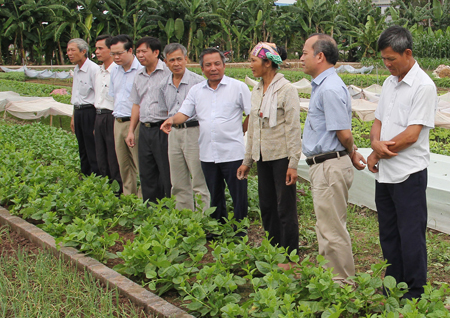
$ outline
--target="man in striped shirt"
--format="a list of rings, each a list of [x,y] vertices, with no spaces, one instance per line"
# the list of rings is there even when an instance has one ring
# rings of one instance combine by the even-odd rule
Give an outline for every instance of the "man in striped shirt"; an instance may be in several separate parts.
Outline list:
[[[199,135],[199,124],[196,114],[183,124],[173,125],[174,129],[170,132],[169,137],[168,151],[170,167],[170,174],[172,186],[172,193],[176,198],[176,208],[180,210],[184,208],[194,210],[194,198],[193,193],[201,196],[205,209],[209,208],[210,204],[210,197],[201,165],[199,157],[199,147],[198,143]],[[172,73],[166,79],[160,89],[159,96],[159,104],[162,109],[166,109],[171,117],[177,113],[192,86],[205,80],[202,76],[196,74],[186,69],[187,59],[187,51],[185,47],[178,43],[171,43],[165,47],[164,51],[165,61]]]
[[[135,136],[134,131],[140,120],[138,154],[142,196],[144,201],[156,202],[156,200],[171,196],[171,189],[168,154],[168,136],[159,129],[161,125],[168,117],[168,113],[166,109],[161,109],[158,102],[159,92],[159,88],[162,82],[171,72],[164,63],[159,58],[161,50],[161,42],[157,39],[153,37],[143,37],[136,43],[136,56],[144,68],[139,71],[135,77],[129,100],[133,103],[130,124],[128,135],[126,139],[128,146],[135,147]]]

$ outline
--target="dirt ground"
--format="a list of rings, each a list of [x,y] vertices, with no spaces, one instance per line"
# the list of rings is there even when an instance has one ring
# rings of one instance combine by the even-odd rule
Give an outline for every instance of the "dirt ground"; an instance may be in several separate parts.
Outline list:
[[[1,226],[0,229],[0,255],[9,257],[13,257],[17,260],[17,253],[19,249],[23,252],[33,255],[44,252],[43,249],[27,239],[21,236],[17,233],[9,229],[9,227]],[[129,308],[130,304],[128,298],[122,295],[119,295],[119,304]],[[140,318],[148,317],[144,312],[144,307],[134,306],[135,312],[141,312]],[[79,274],[80,280],[83,279],[84,275],[81,271],[79,271],[74,267],[69,264],[67,265]],[[102,286],[105,291],[107,291],[106,287],[99,282],[97,283]]]

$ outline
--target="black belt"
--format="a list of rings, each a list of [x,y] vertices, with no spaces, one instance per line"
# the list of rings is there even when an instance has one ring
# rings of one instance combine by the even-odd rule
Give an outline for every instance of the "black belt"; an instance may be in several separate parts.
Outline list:
[[[96,109],[96,114],[110,114],[114,111],[107,109]]]
[[[143,126],[151,128],[156,127],[160,127],[163,123],[165,121],[162,121],[154,123],[149,122],[143,123],[145,122],[141,122],[141,125],[145,125]]]
[[[115,119],[120,123],[126,122],[130,121],[131,118],[129,117],[116,117]]]
[[[74,105],[74,109],[77,110],[85,109],[89,108],[93,108],[95,106],[92,104],[82,104],[80,105]]]
[[[186,122],[182,124],[173,124],[173,127],[179,129],[183,128],[194,127],[199,126],[199,125],[198,121],[188,121],[190,122]]]
[[[337,158],[343,156],[348,155],[348,152],[346,150],[342,150],[344,151],[334,152],[329,153],[313,156],[306,159],[306,163],[310,166],[314,164],[318,164],[323,162],[327,160]]]

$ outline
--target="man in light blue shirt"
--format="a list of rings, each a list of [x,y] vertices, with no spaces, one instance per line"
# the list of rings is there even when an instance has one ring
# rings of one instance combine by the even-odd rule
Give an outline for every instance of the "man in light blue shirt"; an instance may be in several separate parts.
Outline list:
[[[238,180],[236,173],[242,162],[245,152],[242,123],[243,113],[249,114],[251,107],[250,92],[246,84],[237,80],[224,76],[225,64],[225,58],[221,52],[213,48],[204,50],[200,56],[200,65],[204,74],[208,79],[192,87],[178,113],[166,120],[160,128],[168,133],[173,124],[181,124],[191,117],[196,114],[199,122],[200,130],[199,144],[200,152],[200,159],[208,188],[211,195],[211,206],[216,207],[216,211],[211,216],[221,221],[228,217],[226,208],[225,189],[225,180],[230,191],[234,206],[234,216],[238,221],[247,216],[248,205],[247,198],[247,179]]]
[[[137,187],[137,176],[139,172],[138,155],[138,147],[131,148],[127,145],[125,140],[127,136],[130,124],[131,110],[133,105],[129,98],[135,77],[138,71],[143,68],[133,53],[132,45],[133,45],[132,39],[127,35],[119,35],[112,38],[110,46],[111,53],[117,66],[111,72],[110,90],[109,92],[110,96],[114,97],[114,107],[113,116],[115,117],[114,132],[115,145],[116,153],[123,185],[123,195],[136,194],[140,196],[140,192]],[[137,130],[135,139],[139,140],[138,130]]]
[[[302,56],[300,60],[305,73],[313,76],[311,98],[303,135],[303,152],[307,157],[306,162],[310,167],[309,172],[315,212],[317,220],[316,229],[319,247],[319,253],[329,261],[325,266],[334,268],[335,279],[342,281],[355,274],[355,270],[350,237],[346,227],[346,218],[348,199],[348,193],[353,181],[353,170],[352,163],[358,169],[364,169],[365,159],[356,151],[351,130],[351,98],[344,83],[337,74],[334,67],[338,59],[339,53],[336,43],[332,37],[322,34],[313,34],[305,43]]]

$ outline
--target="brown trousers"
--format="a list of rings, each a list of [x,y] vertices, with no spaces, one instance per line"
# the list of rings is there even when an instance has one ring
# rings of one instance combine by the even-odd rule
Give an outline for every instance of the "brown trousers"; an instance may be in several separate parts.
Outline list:
[[[138,154],[139,126],[136,127],[135,134],[135,147],[131,148],[126,144],[126,139],[131,121],[120,123],[115,119],[114,128],[115,148],[121,176],[123,184],[123,194],[127,195],[130,194],[135,194],[142,198],[140,190],[138,192],[137,181],[137,177],[139,173]]]
[[[350,157],[346,155],[342,157],[328,160],[322,163],[312,165],[309,170],[309,174],[311,182],[314,207],[317,221],[316,224],[316,231],[319,247],[319,254],[324,256],[329,261],[325,266],[328,268],[334,268],[334,274],[339,275],[334,279],[343,280],[355,275],[355,268],[353,259],[351,239],[346,227],[348,197],[348,193],[353,181],[354,172]]]

